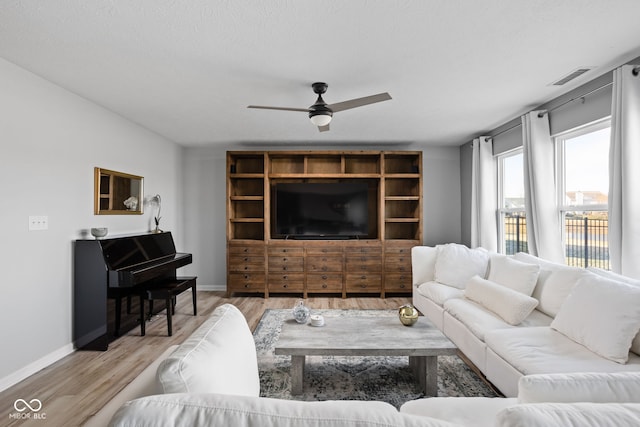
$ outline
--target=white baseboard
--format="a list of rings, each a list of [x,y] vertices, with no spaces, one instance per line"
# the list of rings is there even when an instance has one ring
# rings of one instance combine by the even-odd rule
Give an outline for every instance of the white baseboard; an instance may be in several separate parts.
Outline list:
[[[74,352],[76,350],[71,342],[61,348],[45,356],[9,375],[1,379],[0,380],[0,393],[41,370],[56,362],[66,356]]]
[[[197,290],[200,291],[226,291],[226,286],[224,285],[202,285],[198,284],[197,286]]]

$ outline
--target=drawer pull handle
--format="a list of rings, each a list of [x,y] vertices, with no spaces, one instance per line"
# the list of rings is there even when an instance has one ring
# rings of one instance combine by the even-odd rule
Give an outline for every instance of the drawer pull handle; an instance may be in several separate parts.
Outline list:
[[[286,271],[287,271],[287,266],[283,266],[283,270]]]
[[[322,288],[326,289],[328,287],[327,284],[323,284],[322,287]]]
[[[288,288],[288,284],[284,284],[283,286],[284,288]]]
[[[244,278],[245,279],[249,279],[249,275],[246,275],[245,273]]]
[[[284,280],[287,280],[288,278],[287,274],[286,276],[285,274],[283,277]]]
[[[327,275],[323,275],[321,276],[323,280],[326,280],[327,279]]]
[[[400,288],[404,289],[406,287],[404,286],[406,285],[402,284],[401,283]]]
[[[366,277],[367,276],[363,275],[362,274],[361,279],[365,280],[363,279],[366,279]]]
[[[248,257],[245,257],[244,260],[246,263],[248,261]]]
[[[289,260],[287,258],[283,258],[283,262],[287,262]]]
[[[365,288],[368,286],[365,284],[361,284],[361,288]]]
[[[249,288],[252,286],[248,284],[245,284],[244,286],[245,288]]]

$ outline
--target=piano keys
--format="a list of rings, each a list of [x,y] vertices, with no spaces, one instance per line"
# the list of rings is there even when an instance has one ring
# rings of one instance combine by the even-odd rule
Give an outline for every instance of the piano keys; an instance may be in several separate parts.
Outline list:
[[[192,253],[176,253],[174,241],[170,232],[121,236],[97,240],[76,240],[74,248],[74,343],[77,348],[104,350],[108,349],[108,343],[124,332],[139,325],[145,315],[138,310],[132,315],[120,308],[123,297],[132,298],[137,302],[148,289],[165,284],[177,278],[176,269],[192,263]]]

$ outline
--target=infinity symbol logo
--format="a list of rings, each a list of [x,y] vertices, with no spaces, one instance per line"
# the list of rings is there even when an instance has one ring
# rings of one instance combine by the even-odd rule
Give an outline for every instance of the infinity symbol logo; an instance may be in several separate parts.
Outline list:
[[[42,402],[38,399],[33,399],[28,402],[23,399],[17,399],[14,403],[14,407],[16,411],[20,412],[24,412],[28,409],[34,412],[39,412],[42,408]]]

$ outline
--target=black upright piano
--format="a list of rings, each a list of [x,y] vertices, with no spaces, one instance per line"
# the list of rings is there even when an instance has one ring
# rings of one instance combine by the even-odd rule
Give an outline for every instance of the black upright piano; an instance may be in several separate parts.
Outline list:
[[[176,269],[192,263],[192,255],[188,253],[177,253],[171,232],[163,232],[113,237],[97,240],[76,240],[74,247],[74,319],[73,336],[76,349],[106,350],[109,342],[119,335],[144,322],[144,313],[138,312],[129,315],[129,310],[121,310],[121,299],[141,295],[141,291],[177,278]],[[115,316],[118,311],[121,316]]]

